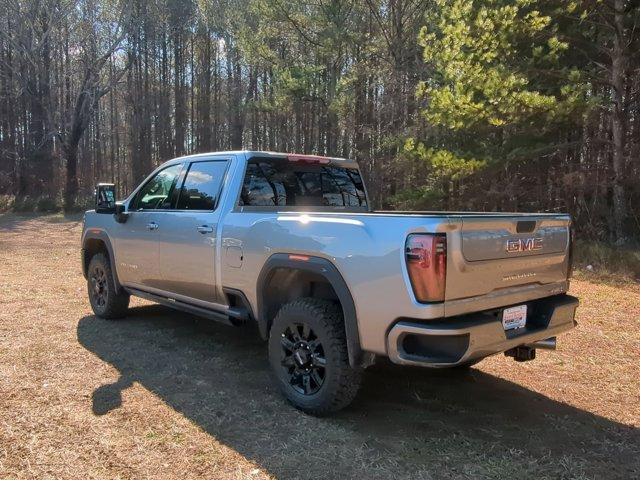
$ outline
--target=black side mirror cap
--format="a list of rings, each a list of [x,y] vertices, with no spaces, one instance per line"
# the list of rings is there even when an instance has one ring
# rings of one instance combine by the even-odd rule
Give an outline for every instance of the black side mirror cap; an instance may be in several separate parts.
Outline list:
[[[96,213],[105,214],[112,214],[116,212],[115,189],[115,185],[111,183],[98,183],[95,189],[95,209]]]

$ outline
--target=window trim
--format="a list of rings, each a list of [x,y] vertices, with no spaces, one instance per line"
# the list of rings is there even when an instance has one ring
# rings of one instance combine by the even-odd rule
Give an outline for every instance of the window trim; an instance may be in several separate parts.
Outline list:
[[[169,165],[156,171],[142,184],[139,187],[135,192],[132,198],[128,203],[127,211],[132,213],[139,212],[162,212],[173,211],[173,207],[158,209],[141,209],[136,207],[139,200],[141,193],[146,186],[152,181],[162,172],[168,169],[176,166],[180,166],[180,170],[176,176],[176,178],[172,184],[169,197],[171,197],[171,205],[174,206],[174,193],[184,171],[185,162],[180,162]]]
[[[226,158],[208,158],[204,159],[199,159],[187,162],[188,166],[182,170],[180,177],[178,180],[180,187],[175,189],[175,200],[175,207],[170,212],[186,212],[207,213],[211,213],[216,211],[221,203],[220,200],[222,196],[222,192],[227,181],[227,177],[229,172],[230,159]],[[180,195],[192,166],[198,163],[212,163],[214,162],[225,162],[225,168],[222,175],[222,179],[219,185],[214,202],[214,209],[178,209],[177,206],[179,205]]]

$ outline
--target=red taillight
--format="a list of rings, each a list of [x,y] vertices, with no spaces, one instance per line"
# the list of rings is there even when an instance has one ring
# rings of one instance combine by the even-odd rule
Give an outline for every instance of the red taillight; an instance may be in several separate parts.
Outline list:
[[[445,297],[446,275],[446,234],[410,234],[407,239],[405,247],[405,256],[409,275],[416,299],[420,302],[437,302],[444,301]]]

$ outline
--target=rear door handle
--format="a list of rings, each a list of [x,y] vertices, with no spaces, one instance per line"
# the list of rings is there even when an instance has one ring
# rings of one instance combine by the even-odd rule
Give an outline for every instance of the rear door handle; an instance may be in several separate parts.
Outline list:
[[[151,222],[146,225],[147,229],[153,231],[153,230],[157,230],[159,226],[156,222]]]
[[[201,233],[201,234],[212,233],[213,231],[213,227],[206,225],[202,225],[197,227],[197,231]]]

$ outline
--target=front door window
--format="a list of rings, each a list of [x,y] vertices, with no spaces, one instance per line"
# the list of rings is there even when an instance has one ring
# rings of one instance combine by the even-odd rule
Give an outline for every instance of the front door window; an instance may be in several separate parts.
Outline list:
[[[178,164],[166,168],[157,173],[154,177],[147,182],[138,193],[132,204],[132,210],[145,210],[168,209],[172,208],[172,201],[173,193],[179,175],[182,168],[182,164]]]

